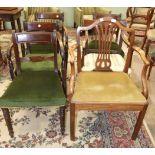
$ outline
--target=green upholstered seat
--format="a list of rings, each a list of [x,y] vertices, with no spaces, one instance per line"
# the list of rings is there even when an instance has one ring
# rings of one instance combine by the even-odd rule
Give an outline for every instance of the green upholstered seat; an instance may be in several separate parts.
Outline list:
[[[121,49],[117,43],[113,42],[112,41],[111,48],[111,54],[119,54],[123,57],[124,57],[124,53],[122,49]],[[88,49],[97,49],[98,47],[98,41],[97,40],[93,40],[88,43],[88,47],[86,48],[88,48],[86,52],[88,53],[92,53],[91,50]],[[94,53],[94,50],[93,51]]]
[[[31,44],[30,47],[31,47],[30,50],[30,54],[34,55],[33,54],[35,55],[46,54],[53,54],[53,50],[54,51],[51,45],[52,44]]]
[[[147,103],[146,99],[145,98],[140,92],[138,89],[126,73],[120,72],[80,72],[77,77],[73,96],[71,102],[74,103],[83,103],[81,104],[88,103],[93,103],[93,104],[98,103],[111,104],[109,103],[123,104],[129,102],[127,103],[134,104],[143,104]],[[88,83],[89,80],[89,85]]]
[[[3,95],[0,99],[0,106],[3,107],[28,107],[33,106],[57,106],[64,105],[66,101],[64,93],[62,89],[60,78],[59,79],[58,74],[53,71],[52,64],[54,62],[48,61],[44,61],[42,62],[28,62],[22,63],[22,73],[15,78]]]

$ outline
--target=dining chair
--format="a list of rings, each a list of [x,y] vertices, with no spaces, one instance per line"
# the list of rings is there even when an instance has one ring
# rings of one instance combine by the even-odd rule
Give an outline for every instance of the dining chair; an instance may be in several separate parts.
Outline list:
[[[155,11],[154,13],[155,8],[153,7],[128,7],[127,12],[127,19],[126,19],[128,23],[129,28],[130,27],[133,27],[135,30],[135,36],[140,37],[141,37],[143,38],[141,46],[142,50],[143,49],[146,42],[147,36],[147,31],[150,29],[154,28],[155,16]],[[138,39],[137,41],[139,42]]]
[[[52,32],[27,32],[13,33],[13,44],[8,52],[8,62],[10,70],[12,81],[4,93],[0,98],[0,107],[2,110],[10,136],[13,137],[14,135],[11,118],[10,116],[9,109],[17,107],[21,108],[22,107],[28,108],[29,107],[48,107],[57,106],[60,110],[60,125],[61,133],[64,134],[65,130],[65,112],[67,100],[66,99],[66,85],[64,80],[65,78],[65,71],[64,60],[66,51],[65,50],[59,32],[54,31]],[[22,43],[49,43],[53,47],[54,57],[54,63],[49,59],[44,59],[38,60],[34,55],[32,59],[29,57],[20,57],[19,55],[20,51],[19,50],[18,45]],[[13,55],[15,55],[15,63],[13,63],[12,58]],[[58,62],[58,56],[60,60]]]
[[[69,94],[70,116],[70,136],[71,140],[75,140],[76,126],[76,115],[79,110],[92,110],[123,111],[140,111],[134,129],[132,136],[131,136],[133,140],[135,140],[141,127],[144,116],[148,106],[148,100],[147,102],[148,92],[146,74],[149,65],[149,61],[146,59],[144,51],[138,47],[134,46],[134,37],[135,37],[133,28],[127,28],[114,18],[105,17],[97,20],[89,26],[77,28],[77,44],[73,46],[69,49],[71,69],[71,74],[69,86]],[[110,50],[112,45],[112,39],[115,32],[117,28],[128,33],[128,37],[127,40],[124,40],[128,47],[128,51],[123,70],[121,71],[114,71],[112,62],[111,57],[115,54],[110,54]],[[95,64],[91,65],[92,69],[89,71],[83,71],[82,68],[85,63],[84,54],[83,48],[81,48],[81,40],[80,33],[83,31],[87,31],[92,29],[96,29],[96,37],[98,40],[98,53],[94,56]],[[141,72],[139,72],[142,77],[142,93],[138,88],[128,74],[128,70],[130,65],[133,51],[139,54],[144,64]],[[74,53],[77,48],[77,74],[75,68],[75,55]]]

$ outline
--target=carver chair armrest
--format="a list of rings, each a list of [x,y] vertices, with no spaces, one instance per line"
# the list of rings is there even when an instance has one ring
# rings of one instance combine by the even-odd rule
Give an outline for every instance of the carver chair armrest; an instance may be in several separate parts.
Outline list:
[[[77,44],[72,45],[69,49],[69,60],[71,68],[71,72],[69,84],[69,98],[70,100],[73,94],[74,90],[74,89],[75,75],[76,77],[75,72],[75,57],[74,52],[77,48]]]

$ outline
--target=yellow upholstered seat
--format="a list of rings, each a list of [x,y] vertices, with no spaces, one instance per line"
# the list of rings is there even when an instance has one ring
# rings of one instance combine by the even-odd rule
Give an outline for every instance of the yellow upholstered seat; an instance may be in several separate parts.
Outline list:
[[[113,103],[119,104],[124,103],[122,104],[129,102],[127,103],[134,104],[142,104],[146,103],[146,99],[140,92],[133,82],[128,76],[128,74],[121,72],[80,72],[78,75],[75,87],[74,94],[72,98],[72,103],[94,103],[92,104],[98,103],[102,103],[106,104]],[[88,86],[88,82],[89,80],[89,84]]]

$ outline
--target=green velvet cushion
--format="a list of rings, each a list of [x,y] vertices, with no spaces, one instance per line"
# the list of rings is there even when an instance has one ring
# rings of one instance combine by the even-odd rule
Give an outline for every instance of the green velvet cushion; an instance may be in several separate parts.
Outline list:
[[[13,81],[0,99],[0,106],[3,107],[23,107],[44,106],[57,106],[64,105],[66,101],[65,96],[62,89],[61,82],[57,74],[58,73],[56,73],[52,71],[52,66],[51,68],[52,62],[48,61],[44,62],[33,62],[33,66],[31,70],[30,68],[31,62],[24,65],[25,64],[22,65],[23,69],[21,75],[18,75]]]
[[[123,57],[124,57],[124,53],[122,49],[119,47],[117,43],[113,42],[112,41],[111,50],[111,54],[119,54]],[[87,53],[91,53],[92,52],[88,50],[91,49],[97,49],[98,47],[98,41],[97,40],[93,40],[88,43],[88,48]]]
[[[49,54],[53,53],[54,50],[52,46],[50,45],[52,44],[31,44],[30,47],[30,51],[31,49],[30,53],[33,54]]]
[[[32,71],[36,71],[49,70],[53,70],[54,66],[53,64],[55,63],[51,61],[47,61],[35,62],[27,61],[29,62],[25,62],[21,63],[21,65],[22,71],[26,71],[27,70]]]

